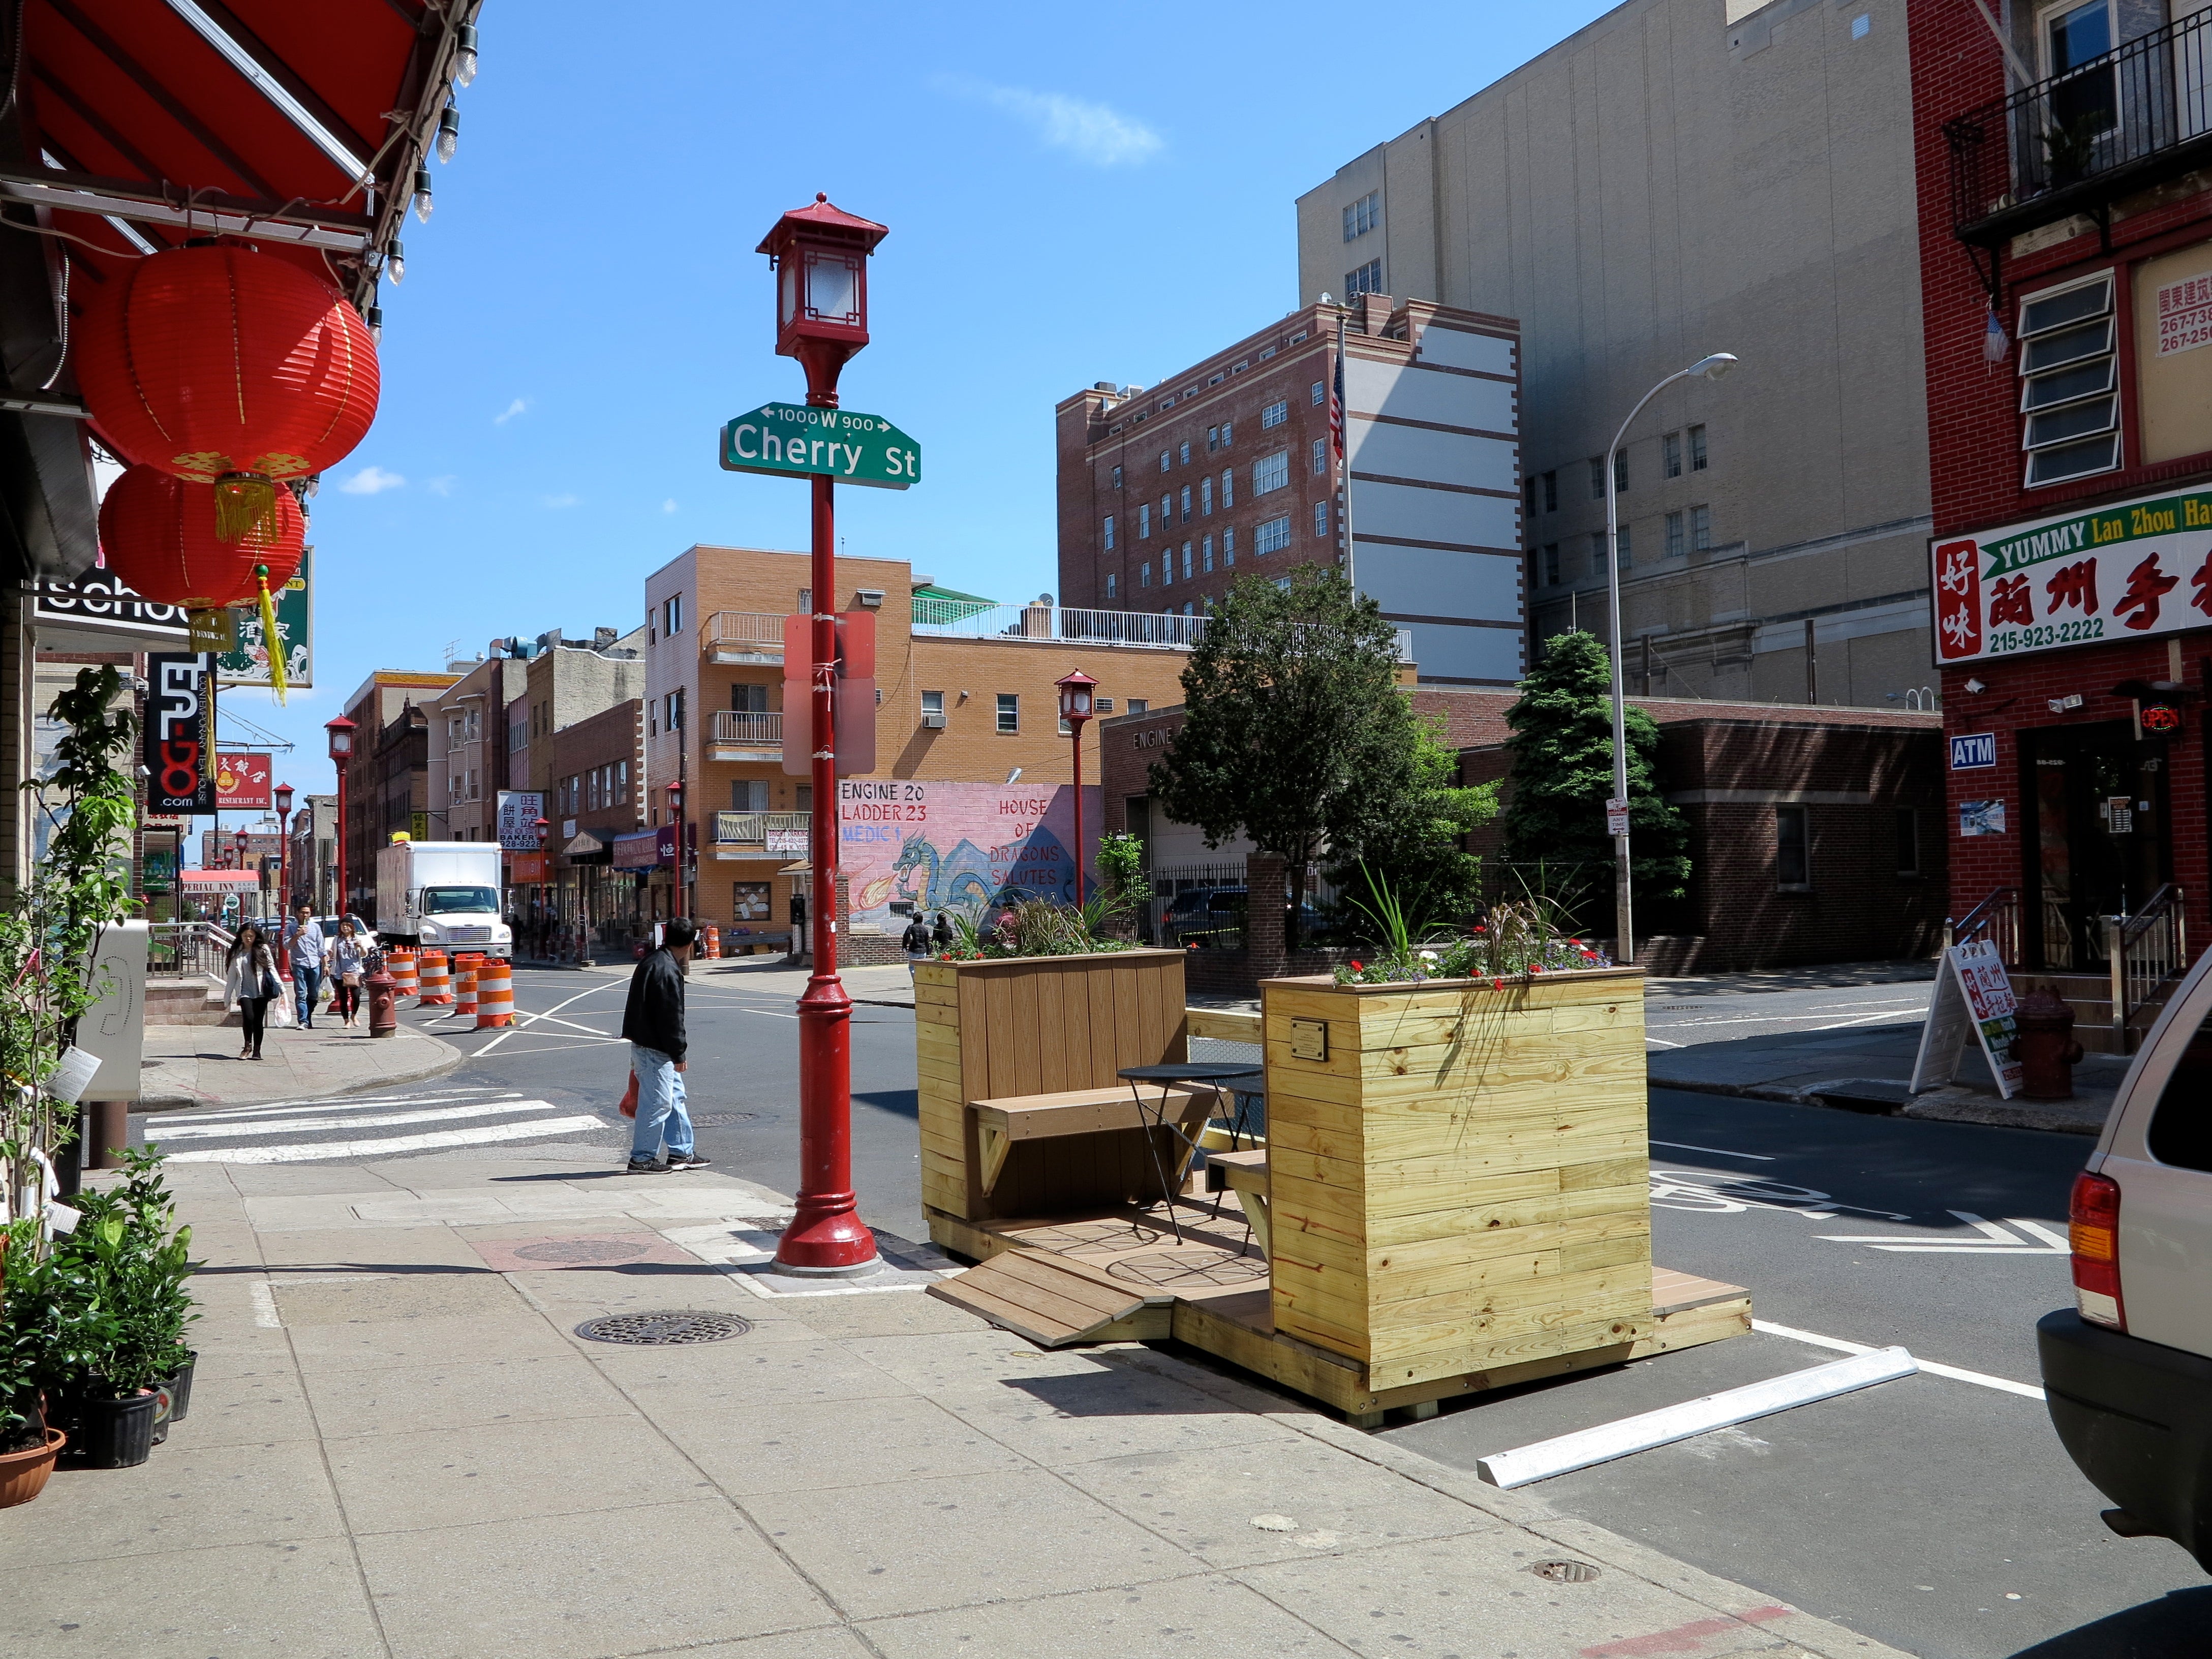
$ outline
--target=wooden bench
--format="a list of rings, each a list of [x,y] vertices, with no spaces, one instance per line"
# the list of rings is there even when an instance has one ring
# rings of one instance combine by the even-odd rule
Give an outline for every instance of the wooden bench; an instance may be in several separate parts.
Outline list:
[[[1207,1186],[1212,1191],[1236,1190],[1262,1256],[1272,1260],[1267,1154],[1265,1147],[1255,1150],[1230,1152],[1209,1151],[1207,1158]]]
[[[1214,1104],[1211,1091],[1197,1093],[1148,1085],[1135,1092],[1127,1083],[1088,1089],[970,1101],[979,1133],[981,1187],[987,1195],[994,1189],[1014,1146],[1020,1142],[1054,1137],[1155,1127],[1164,1109],[1169,1124],[1180,1126],[1184,1135],[1195,1139]],[[1188,1145],[1178,1145],[1171,1163],[1171,1188],[1178,1185],[1192,1155]]]

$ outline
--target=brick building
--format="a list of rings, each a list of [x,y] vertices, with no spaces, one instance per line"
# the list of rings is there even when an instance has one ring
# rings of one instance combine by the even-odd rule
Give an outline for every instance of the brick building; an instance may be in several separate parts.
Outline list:
[[[2013,11],[2002,40],[1973,8],[1914,7],[1911,15],[1934,521],[1930,555],[1949,758],[1951,912],[1994,915],[1996,935],[2018,967],[2045,974],[2086,1010],[2111,981],[2107,918],[2124,917],[2151,978],[2179,963],[2172,895],[2185,895],[2187,926],[2202,941],[2209,921],[2203,700],[2212,660],[2212,408],[2204,396],[2212,362],[2212,189],[2203,167],[2212,15],[2166,23],[2166,8],[2112,3]]]
[[[580,929],[592,948],[625,947],[641,929],[646,909],[639,872],[612,867],[617,838],[647,830],[647,785],[646,774],[644,701],[633,697],[559,729],[550,738],[533,746],[547,761],[550,787],[546,792],[550,890],[532,895],[532,908],[520,912],[526,922]]]
[[[496,813],[498,793],[508,787],[506,707],[522,691],[527,668],[494,643],[490,654],[471,663],[456,662],[447,665],[460,677],[427,707],[429,726],[428,794],[430,839],[440,841],[477,842],[497,840]]]
[[[373,672],[348,701],[343,712],[355,724],[353,755],[343,765],[346,821],[342,830],[346,908],[374,922],[375,855],[394,831],[405,831],[418,840],[429,838],[428,718],[421,706],[433,702],[460,678],[459,673],[381,670]]]
[[[1197,617],[1239,576],[1341,562],[1344,473],[1331,443],[1329,396],[1339,317],[1346,319],[1345,393],[1355,581],[1406,631],[1423,681],[1504,685],[1524,671],[1518,470],[1519,331],[1511,319],[1420,301],[1401,305],[1370,292],[1347,307],[1309,305],[1150,389],[1099,382],[1056,406],[1059,555],[1063,604],[1081,609]]]

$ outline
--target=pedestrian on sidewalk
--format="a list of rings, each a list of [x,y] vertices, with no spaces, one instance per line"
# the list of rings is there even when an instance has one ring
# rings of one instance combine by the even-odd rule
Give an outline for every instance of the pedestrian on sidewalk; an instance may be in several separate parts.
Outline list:
[[[686,1068],[685,991],[687,973],[697,932],[690,919],[672,917],[660,930],[660,943],[643,957],[633,974],[621,1033],[632,1045],[631,1065],[638,1086],[635,1126],[628,1170],[632,1173],[653,1173],[703,1166],[710,1160],[697,1154],[683,1074]]]
[[[336,986],[331,1006],[345,1027],[356,1026],[363,975],[365,951],[363,941],[351,916],[339,921],[337,936],[330,941],[324,964]]]
[[[301,1029],[313,1029],[313,1017],[321,984],[327,941],[308,904],[299,905],[295,921],[286,933],[291,978],[297,993],[298,1022]]]
[[[225,1011],[235,1006],[240,1012],[244,1037],[240,1059],[261,1060],[267,1013],[271,1000],[283,994],[276,957],[259,925],[249,921],[240,927],[226,963]]]
[[[948,914],[941,909],[937,915],[932,936],[933,943],[939,951],[951,950],[955,941],[954,931]]]
[[[927,919],[918,911],[909,922],[902,937],[902,948],[911,961],[920,961],[927,958],[932,952],[932,934]]]

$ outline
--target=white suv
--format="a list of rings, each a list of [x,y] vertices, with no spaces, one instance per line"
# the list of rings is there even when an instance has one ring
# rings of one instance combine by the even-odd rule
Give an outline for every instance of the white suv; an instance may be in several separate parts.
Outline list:
[[[2073,1188],[2070,1231],[2077,1310],[2052,1312],[2038,1323],[2039,1348],[2049,1412],[2065,1447],[2084,1474],[2118,1506],[2103,1517],[2120,1535],[2170,1537],[2212,1571],[2212,954],[2191,969],[2152,1030],[2123,1082],[2095,1152]]]

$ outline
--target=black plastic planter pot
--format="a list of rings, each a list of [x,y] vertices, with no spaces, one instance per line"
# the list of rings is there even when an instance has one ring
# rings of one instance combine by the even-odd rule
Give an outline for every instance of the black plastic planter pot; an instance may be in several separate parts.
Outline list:
[[[169,1417],[172,1423],[181,1423],[187,1416],[197,1358],[196,1351],[184,1351],[183,1362],[167,1382],[173,1398]]]
[[[106,1468],[133,1467],[149,1461],[161,1399],[150,1389],[123,1399],[74,1398],[66,1403],[70,1418],[68,1450],[74,1463],[82,1468]]]

